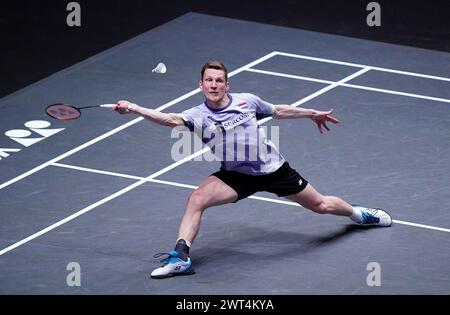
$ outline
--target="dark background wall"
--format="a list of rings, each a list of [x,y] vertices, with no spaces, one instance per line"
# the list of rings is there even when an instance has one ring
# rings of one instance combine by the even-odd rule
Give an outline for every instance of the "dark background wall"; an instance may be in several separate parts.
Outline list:
[[[450,52],[450,1],[380,0],[382,25],[378,27],[369,27],[366,23],[368,0],[337,0],[333,1],[317,0],[214,0],[152,0],[81,0],[77,1],[81,6],[81,27],[67,27],[66,22],[68,0],[0,0],[0,30],[1,34],[0,61],[1,76],[0,87],[0,97],[8,94],[110,47],[173,19],[190,11],[322,32]]]

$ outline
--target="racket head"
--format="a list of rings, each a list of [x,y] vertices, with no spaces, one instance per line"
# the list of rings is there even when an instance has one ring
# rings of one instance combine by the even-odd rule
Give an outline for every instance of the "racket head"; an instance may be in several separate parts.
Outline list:
[[[81,115],[81,111],[75,107],[71,105],[63,103],[55,103],[57,104],[52,104],[47,106],[45,110],[46,114],[55,119],[60,120],[73,120],[79,118]]]

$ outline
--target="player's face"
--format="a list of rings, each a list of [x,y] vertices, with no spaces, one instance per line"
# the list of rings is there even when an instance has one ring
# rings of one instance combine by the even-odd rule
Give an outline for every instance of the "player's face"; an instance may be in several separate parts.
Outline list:
[[[200,82],[200,86],[208,102],[215,105],[225,105],[228,101],[227,93],[229,88],[229,84],[226,80],[224,71],[215,69],[206,69],[203,76],[202,80]]]

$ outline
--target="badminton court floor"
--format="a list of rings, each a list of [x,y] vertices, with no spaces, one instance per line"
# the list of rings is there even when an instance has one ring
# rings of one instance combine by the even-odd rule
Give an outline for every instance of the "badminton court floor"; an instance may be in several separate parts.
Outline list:
[[[290,295],[322,294],[448,294],[450,290],[450,181],[450,109],[450,55],[446,53],[190,13],[132,39],[1,99],[0,188],[0,294]],[[180,112],[201,103],[203,99],[198,86],[200,67],[211,58],[221,60],[229,67],[230,92],[251,92],[272,103],[327,110],[333,108],[341,124],[331,126],[331,131],[321,135],[311,120],[261,120],[272,140],[277,139],[282,155],[322,194],[340,196],[349,202],[388,209],[395,221],[391,228],[360,228],[346,218],[318,215],[269,193],[259,193],[238,203],[211,208],[205,211],[200,232],[191,250],[196,275],[158,280],[149,279],[150,271],[160,265],[153,255],[173,248],[186,197],[210,174],[218,169],[220,163],[206,161],[207,148],[194,149],[180,158],[174,158],[173,146],[178,139],[176,132],[131,115],[120,115],[104,109],[86,109],[78,120],[62,122],[46,117],[43,110],[47,104],[62,102],[81,105],[109,103],[124,99],[165,112]],[[167,74],[152,73],[151,69],[162,60],[167,66]]]

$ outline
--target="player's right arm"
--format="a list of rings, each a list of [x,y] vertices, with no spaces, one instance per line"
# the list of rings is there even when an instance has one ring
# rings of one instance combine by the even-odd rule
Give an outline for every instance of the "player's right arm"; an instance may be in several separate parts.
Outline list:
[[[185,123],[180,114],[174,113],[164,113],[157,111],[153,109],[143,107],[133,103],[126,101],[119,101],[114,109],[114,110],[122,114],[132,113],[140,115],[146,119],[163,126],[175,127],[180,126],[184,126]]]

